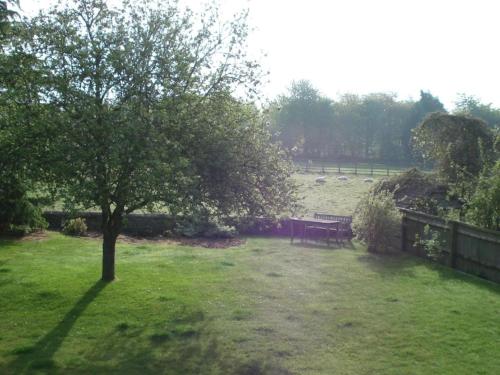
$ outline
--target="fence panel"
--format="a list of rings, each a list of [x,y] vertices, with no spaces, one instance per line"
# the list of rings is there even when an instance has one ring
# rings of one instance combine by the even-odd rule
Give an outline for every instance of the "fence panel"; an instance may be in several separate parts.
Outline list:
[[[402,244],[403,250],[411,252],[419,256],[426,256],[425,249],[419,245],[415,245],[417,238],[424,238],[424,229],[427,224],[431,231],[437,233],[440,240],[443,256],[441,262],[461,271],[479,276],[500,283],[500,232],[492,231],[456,221],[447,221],[441,218],[405,209],[400,209],[403,214],[402,229]]]

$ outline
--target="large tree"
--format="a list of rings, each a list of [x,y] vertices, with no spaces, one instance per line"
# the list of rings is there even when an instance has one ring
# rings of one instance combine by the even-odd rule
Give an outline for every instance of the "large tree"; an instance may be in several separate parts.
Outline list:
[[[279,134],[279,139],[283,142],[284,146],[292,150],[300,149],[300,153],[309,157],[325,157],[330,155],[335,152],[335,145],[332,141],[333,109],[330,100],[320,94],[316,88],[314,88],[310,82],[305,80],[293,81],[287,94],[277,98],[273,108],[278,110],[273,112],[273,125]]]
[[[40,78],[32,68],[35,60],[33,56],[27,53],[16,43],[25,31],[18,15],[13,9],[20,4],[16,1],[0,1],[0,232],[7,231],[13,233],[24,233],[44,227],[45,222],[41,214],[39,194],[28,194],[32,191],[41,192],[35,185],[35,177],[36,171],[29,168],[32,160],[36,156],[36,151],[31,144],[31,138],[36,135],[36,131],[30,131],[30,136],[25,132],[29,128],[34,129],[38,115],[42,109],[35,104],[37,94],[36,83]]]
[[[412,130],[418,126],[427,115],[434,112],[442,112],[446,113],[444,106],[440,101],[438,97],[434,96],[429,92],[421,90],[420,93],[420,99],[416,102],[413,103],[410,114],[406,123],[402,128],[401,137],[401,141],[406,158],[410,160],[416,156],[412,151]]]
[[[139,209],[167,206],[171,212],[204,210],[214,214],[266,214],[284,210],[293,193],[289,184],[289,170],[278,147],[271,144],[269,133],[253,107],[233,98],[235,90],[251,96],[260,78],[258,65],[245,56],[246,14],[237,15],[231,22],[220,24],[216,8],[208,6],[201,17],[179,8],[176,2],[162,2],[149,7],[126,2],[121,9],[111,10],[103,0],[80,0],[68,5],[60,6],[29,21],[26,48],[38,57],[37,69],[44,77],[37,97],[50,114],[44,126],[45,137],[40,137],[37,142],[47,149],[38,159],[39,167],[46,172],[45,178],[55,184],[67,203],[82,208],[99,207],[102,214],[103,246],[102,280],[113,280],[115,275],[115,243],[126,215]]]
[[[19,14],[12,8],[19,7],[19,0],[0,0],[0,41],[6,37],[11,26],[12,19]]]
[[[414,131],[414,145],[422,154],[424,158],[434,160],[437,164],[439,171],[449,182],[454,183],[477,178],[486,164],[491,164],[494,160],[494,134],[484,121],[477,118],[461,115],[451,115],[444,113],[436,112],[427,116],[423,121]]]

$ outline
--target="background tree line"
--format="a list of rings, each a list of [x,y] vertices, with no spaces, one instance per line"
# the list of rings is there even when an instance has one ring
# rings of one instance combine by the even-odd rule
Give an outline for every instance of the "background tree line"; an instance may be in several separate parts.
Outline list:
[[[429,92],[421,91],[419,100],[398,100],[396,95],[391,93],[374,93],[366,95],[345,94],[334,100],[324,96],[307,81],[294,81],[286,94],[280,96],[272,102],[270,113],[272,128],[277,139],[298,158],[357,161],[375,161],[408,163],[420,160],[420,156],[413,151],[412,142],[412,132],[427,115],[434,112],[447,112],[440,100]],[[476,98],[462,94],[458,99],[453,113],[478,117],[485,121],[490,128],[497,128],[500,123],[500,109],[482,103]]]

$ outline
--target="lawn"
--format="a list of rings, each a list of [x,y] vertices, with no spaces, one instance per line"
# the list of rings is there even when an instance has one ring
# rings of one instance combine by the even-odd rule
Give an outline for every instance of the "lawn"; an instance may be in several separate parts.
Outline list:
[[[117,280],[107,285],[100,283],[100,242],[95,239],[80,239],[49,232],[47,238],[35,240],[1,240],[0,248],[0,374],[18,374],[34,372],[59,374],[290,374],[497,374],[500,367],[498,344],[500,336],[500,287],[411,256],[378,256],[369,254],[357,243],[346,248],[292,245],[285,238],[249,238],[243,246],[224,249],[210,249],[184,246],[173,243],[118,243]]]
[[[356,206],[362,195],[366,193],[374,183],[380,179],[379,177],[374,177],[372,182],[365,182],[366,176],[349,175],[347,180],[338,180],[338,176],[334,175],[327,175],[324,183],[318,183],[314,180],[321,174],[307,173],[297,173],[292,176],[299,186],[299,196],[303,198],[301,202],[309,216],[316,212],[320,212],[351,216],[354,211]]]

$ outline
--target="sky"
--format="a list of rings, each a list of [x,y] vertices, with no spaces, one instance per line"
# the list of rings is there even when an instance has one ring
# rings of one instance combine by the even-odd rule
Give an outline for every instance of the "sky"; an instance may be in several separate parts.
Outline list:
[[[264,69],[270,72],[262,91],[270,99],[285,93],[293,80],[306,79],[323,94],[333,99],[343,93],[365,94],[375,92],[394,92],[399,99],[418,99],[420,90],[429,91],[436,96],[451,110],[459,93],[474,95],[484,103],[500,108],[500,49],[498,49],[500,1],[495,0],[268,0],[218,0],[224,18],[243,8],[250,9],[249,23],[252,28],[248,46],[250,55],[259,59]],[[48,4],[47,0],[21,0],[21,8],[28,14]],[[196,10],[206,1],[199,0],[180,0],[180,4],[186,4]]]

